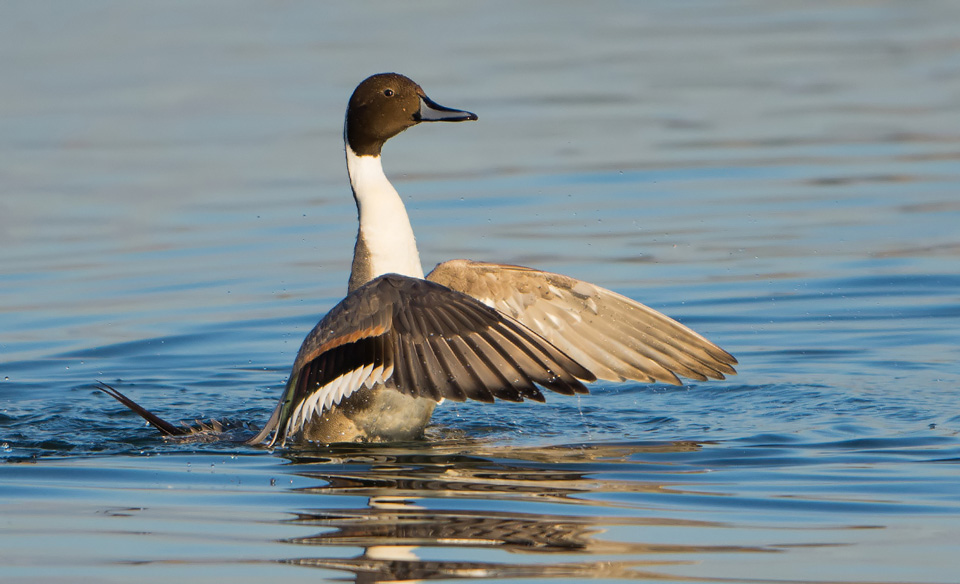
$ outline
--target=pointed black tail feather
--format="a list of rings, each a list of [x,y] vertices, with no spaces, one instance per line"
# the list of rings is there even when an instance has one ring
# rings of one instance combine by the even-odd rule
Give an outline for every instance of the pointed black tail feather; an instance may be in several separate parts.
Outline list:
[[[134,412],[139,415],[163,434],[169,436],[178,436],[186,434],[190,432],[189,428],[174,425],[164,420],[141,406],[117,390],[103,382],[98,380],[98,389],[114,398]]]

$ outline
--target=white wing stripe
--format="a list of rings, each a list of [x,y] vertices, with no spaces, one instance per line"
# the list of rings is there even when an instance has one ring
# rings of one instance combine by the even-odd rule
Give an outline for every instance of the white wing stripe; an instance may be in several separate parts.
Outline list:
[[[394,370],[391,366],[386,373],[382,365],[375,369],[372,363],[346,372],[313,391],[296,406],[289,420],[285,434],[289,436],[298,432],[306,426],[314,416],[318,416],[340,402],[363,386],[371,387],[388,379]]]
[[[376,383],[382,381],[383,369],[383,365],[380,365],[371,371],[363,381],[363,385],[368,389],[372,389]]]

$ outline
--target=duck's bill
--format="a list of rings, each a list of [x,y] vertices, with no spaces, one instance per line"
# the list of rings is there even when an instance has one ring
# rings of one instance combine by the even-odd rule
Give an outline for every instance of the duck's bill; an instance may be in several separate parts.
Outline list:
[[[467,111],[460,110],[444,107],[424,96],[421,96],[420,110],[418,116],[418,120],[422,122],[443,121],[453,122],[466,121],[474,121],[478,119],[477,115]]]

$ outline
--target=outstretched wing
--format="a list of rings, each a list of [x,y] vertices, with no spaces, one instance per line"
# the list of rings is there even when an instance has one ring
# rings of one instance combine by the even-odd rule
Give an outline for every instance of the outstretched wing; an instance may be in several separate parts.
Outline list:
[[[453,259],[440,264],[427,276],[429,280],[471,296],[521,322],[578,362],[600,379],[615,380],[659,381],[680,385],[678,375],[697,380],[720,379],[736,373],[733,366],[738,362],[733,356],[682,324],[644,305],[606,289],[567,276],[516,266]]]
[[[315,416],[361,388],[384,383],[410,396],[458,400],[472,399],[489,402],[497,398],[518,402],[525,398],[544,401],[537,385],[565,394],[588,392],[580,380],[592,381],[596,378],[584,367],[520,323],[469,296],[425,280],[388,273],[353,291],[324,317],[303,342],[283,397],[264,429],[251,443],[261,442],[275,429],[271,444],[299,432]]]

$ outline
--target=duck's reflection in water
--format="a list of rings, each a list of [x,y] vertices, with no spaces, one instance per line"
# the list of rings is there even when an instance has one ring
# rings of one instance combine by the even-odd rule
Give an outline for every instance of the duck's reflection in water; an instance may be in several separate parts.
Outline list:
[[[690,563],[681,556],[692,553],[771,552],[777,548],[665,544],[648,541],[653,527],[722,528],[718,523],[644,515],[641,507],[629,503],[629,493],[683,491],[682,473],[670,485],[617,478],[617,472],[635,471],[640,465],[633,457],[643,452],[685,452],[699,447],[692,443],[655,444],[620,444],[485,451],[481,445],[471,445],[469,455],[455,445],[409,449],[343,446],[317,453],[291,455],[297,474],[322,483],[296,491],[323,495],[367,497],[367,507],[301,510],[291,522],[321,528],[315,535],[288,539],[287,543],[325,547],[329,554],[287,560],[294,564],[353,572],[356,582],[408,581],[457,578],[569,578],[674,579],[655,567]],[[344,548],[363,548],[363,553],[351,558]],[[528,554],[519,562],[509,554]],[[542,560],[529,554],[543,554]]]

